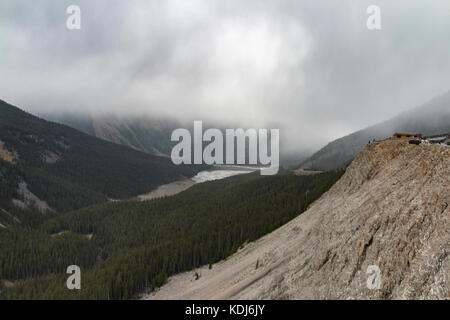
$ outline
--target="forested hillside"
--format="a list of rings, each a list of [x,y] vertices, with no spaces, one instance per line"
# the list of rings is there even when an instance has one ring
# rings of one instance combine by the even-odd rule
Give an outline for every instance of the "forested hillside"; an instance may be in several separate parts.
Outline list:
[[[104,201],[108,198],[127,198],[149,191],[162,184],[194,175],[205,166],[175,166],[170,159],[151,155],[93,137],[66,126],[42,120],[0,100],[0,182],[2,189],[0,196],[1,208],[13,215],[11,211],[24,212],[24,202],[18,193],[18,183],[23,182],[24,193],[32,194],[47,204],[51,209],[48,214],[76,209],[88,205]],[[19,205],[12,205],[12,199],[20,200]],[[0,224],[7,214],[3,212],[0,216]],[[27,220],[38,218],[28,215]]]
[[[168,276],[206,264],[213,264],[230,255],[246,242],[255,240],[297,216],[330,187],[341,176],[342,172],[331,172],[310,176],[296,176],[282,171],[278,176],[263,177],[256,173],[232,177],[222,180],[199,184],[175,196],[144,202],[129,201],[105,203],[85,208],[46,220],[39,228],[33,229],[16,226],[12,228],[0,230],[0,279],[10,281],[9,289],[3,288],[0,297],[7,299],[29,298],[33,299],[48,298],[57,299],[132,299],[137,293],[163,285]],[[82,268],[82,289],[70,291],[66,287],[66,267],[74,263]]]

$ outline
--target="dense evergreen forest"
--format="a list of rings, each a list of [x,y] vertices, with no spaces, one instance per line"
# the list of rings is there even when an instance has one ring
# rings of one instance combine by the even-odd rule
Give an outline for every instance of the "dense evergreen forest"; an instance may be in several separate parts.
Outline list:
[[[184,176],[192,176],[206,167],[198,166],[177,166],[172,163],[170,158],[158,157],[93,137],[66,126],[42,120],[0,100],[0,139],[10,151],[16,152],[18,156],[17,162],[29,168],[40,169],[51,176],[70,181],[90,190],[101,193],[113,198],[126,198],[146,192],[159,185],[179,179]]]
[[[300,214],[339,178],[342,172],[328,172],[310,176],[296,176],[283,170],[276,176],[261,177],[258,172],[200,184],[174,196],[142,202],[130,200],[122,201],[107,201],[111,198],[126,199],[151,190],[159,185],[193,175],[207,166],[174,166],[170,159],[154,156],[95,138],[68,127],[39,119],[0,100],[0,299],[131,299],[139,293],[161,286],[170,275],[220,261],[235,252],[239,247],[268,233]],[[66,286],[66,268],[70,265],[79,265],[82,271],[82,290],[68,290]],[[44,212],[39,207],[41,199],[49,206]],[[30,204],[26,197],[37,196],[39,201]]]
[[[30,168],[20,165],[13,165],[4,161],[0,160],[0,223],[6,226],[20,222],[20,224],[30,226],[37,226],[45,220],[61,213],[98,203],[106,202],[107,198],[104,194],[87,189],[80,185],[47,173],[40,169]],[[33,193],[46,201],[52,209],[44,213],[40,211],[32,205],[27,206],[27,208],[20,208],[12,203],[12,199],[23,200],[24,196],[18,192],[18,186],[21,181],[26,181],[28,187]]]
[[[11,282],[0,290],[0,299],[134,299],[136,294],[162,285],[170,275],[220,261],[233,253],[247,241],[253,241],[277,228],[301,213],[339,178],[343,172],[328,172],[310,176],[297,176],[282,171],[278,175],[263,177],[258,173],[236,176],[221,180],[199,184],[175,196],[141,202],[133,201],[111,202],[94,205],[47,219],[35,228],[14,225],[6,229],[0,228],[0,278]],[[82,271],[82,290],[68,290],[65,284],[68,276],[65,272],[67,266],[74,264],[80,266]]]
[[[70,211],[101,202],[106,202],[108,198],[125,199],[150,191],[160,185],[187,177],[191,177],[208,166],[176,166],[167,158],[154,156],[123,146],[102,140],[80,132],[69,127],[40,119],[0,100],[0,223],[14,224],[9,217],[15,216],[24,224],[34,226],[58,213]],[[52,210],[43,215],[33,208],[22,210],[11,204],[12,199],[22,199],[17,192],[19,182],[26,182],[29,191],[48,204]],[[5,155],[10,155],[8,160]]]

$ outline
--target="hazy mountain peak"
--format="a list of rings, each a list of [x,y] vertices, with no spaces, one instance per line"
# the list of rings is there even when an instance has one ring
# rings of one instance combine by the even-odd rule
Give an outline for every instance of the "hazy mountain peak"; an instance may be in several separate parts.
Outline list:
[[[360,152],[369,141],[384,139],[391,136],[395,132],[404,132],[421,133],[425,135],[432,135],[444,133],[450,131],[450,90],[444,94],[433,99],[426,103],[408,111],[406,111],[388,120],[369,127],[333,141],[328,144],[310,157],[309,159],[302,163],[300,167],[304,169],[329,170],[343,167],[350,163],[353,158]]]

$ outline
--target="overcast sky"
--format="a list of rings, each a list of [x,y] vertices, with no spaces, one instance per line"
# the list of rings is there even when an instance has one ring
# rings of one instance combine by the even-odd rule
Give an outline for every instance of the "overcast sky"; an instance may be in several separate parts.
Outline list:
[[[446,0],[368,0],[272,0],[213,0],[145,1],[115,0],[58,1],[0,0],[0,98],[34,113],[66,110],[70,111],[107,112],[173,116],[184,119],[218,120],[248,127],[280,128],[282,137],[289,136],[292,148],[318,147],[326,142],[388,118],[422,103],[450,89],[450,1]],[[71,3],[81,7],[81,30],[69,31],[66,27],[66,9]],[[381,30],[371,31],[366,28],[366,8],[372,4],[381,7]]]

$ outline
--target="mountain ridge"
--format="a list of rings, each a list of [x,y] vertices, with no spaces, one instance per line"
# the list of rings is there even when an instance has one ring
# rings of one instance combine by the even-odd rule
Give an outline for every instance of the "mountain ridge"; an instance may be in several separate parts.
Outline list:
[[[427,135],[442,134],[450,131],[450,90],[444,94],[437,97],[424,104],[402,113],[386,121],[373,125],[330,142],[306,160],[300,164],[299,168],[309,170],[332,170],[344,167],[350,163],[353,159],[364,147],[369,141],[376,140],[381,140],[390,137],[396,132],[420,133]]]

